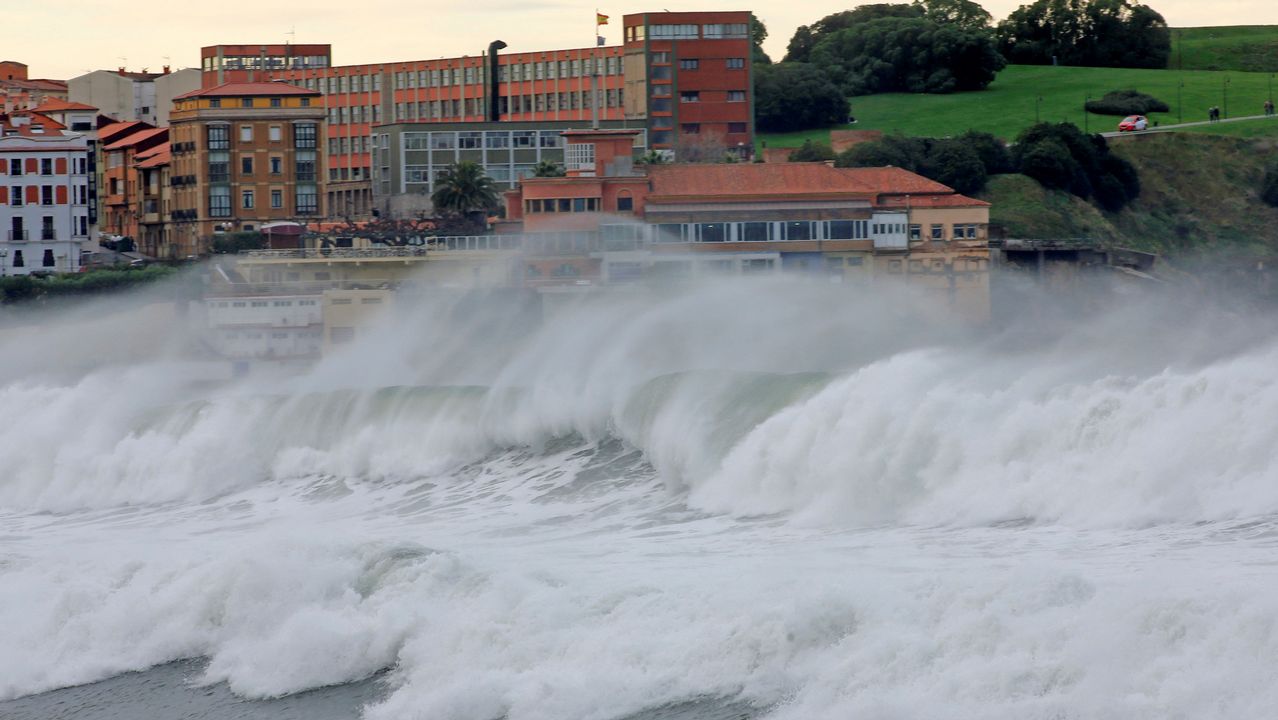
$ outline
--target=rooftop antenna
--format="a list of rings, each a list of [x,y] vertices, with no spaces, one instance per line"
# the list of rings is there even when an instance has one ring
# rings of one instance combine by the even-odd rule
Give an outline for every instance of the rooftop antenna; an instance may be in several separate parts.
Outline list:
[[[291,26],[289,31],[284,34],[290,36],[290,40],[285,43],[289,44],[295,41],[295,26]]]

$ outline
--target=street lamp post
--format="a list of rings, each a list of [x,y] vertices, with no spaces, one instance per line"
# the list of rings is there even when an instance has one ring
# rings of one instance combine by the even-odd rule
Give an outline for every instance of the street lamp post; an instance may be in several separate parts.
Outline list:
[[[1228,95],[1227,93],[1230,80],[1227,75],[1224,79],[1222,87],[1223,103],[1223,117],[1227,119],[1229,117],[1228,108]]]

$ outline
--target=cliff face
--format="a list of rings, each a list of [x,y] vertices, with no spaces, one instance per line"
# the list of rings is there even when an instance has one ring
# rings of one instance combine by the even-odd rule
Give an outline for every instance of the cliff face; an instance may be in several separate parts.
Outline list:
[[[1002,225],[1010,236],[1032,238],[1089,237],[1111,244],[1156,252],[1171,258],[1201,256],[1265,256],[1278,254],[1278,210],[1259,201],[1259,191],[1266,163],[1278,157],[1278,135],[1266,138],[1239,138],[1207,135],[1166,133],[1111,139],[1112,151],[1133,163],[1139,171],[1142,188],[1140,197],[1119,213],[1106,213],[1091,204],[1058,191],[1046,191],[1028,177],[1014,175],[993,177],[983,197],[993,203],[990,223]]]

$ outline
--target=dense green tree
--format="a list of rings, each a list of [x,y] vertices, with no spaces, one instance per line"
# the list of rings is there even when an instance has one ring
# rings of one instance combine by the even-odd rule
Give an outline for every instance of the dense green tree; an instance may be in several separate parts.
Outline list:
[[[844,91],[851,96],[887,92],[916,92],[939,93],[984,89],[1006,64],[987,35],[933,22],[922,18],[884,18],[858,24],[836,32],[819,41],[811,54],[812,62],[842,81]]]
[[[844,122],[849,111],[845,94],[824,72],[807,63],[783,63],[756,66],[754,74],[755,98],[755,118],[758,129],[769,132],[780,132],[823,127]]]
[[[933,142],[920,169],[920,174],[955,189],[961,193],[970,194],[979,192],[985,187],[987,180],[987,173],[980,157],[970,146],[960,141],[947,139]]]
[[[916,172],[924,165],[928,149],[927,141],[921,138],[909,137],[901,135],[889,135],[877,141],[858,143],[837,156],[835,160],[835,167],[880,167],[893,166]]]
[[[447,168],[437,181],[436,190],[430,195],[436,209],[444,213],[469,218],[472,222],[479,223],[476,215],[496,209],[498,202],[497,193],[492,179],[486,175],[482,167],[473,161],[462,161]]]
[[[812,51],[821,40],[834,33],[854,26],[858,24],[884,18],[918,18],[923,16],[924,11],[922,7],[908,4],[890,4],[882,3],[864,5],[848,10],[826,16],[811,25],[800,26],[790,40],[784,60],[792,62],[810,62]]]
[[[1021,64],[1059,64],[1075,66],[1165,68],[1170,54],[1170,33],[1162,16],[1151,8],[1131,0],[1037,0],[1016,10],[996,28],[1000,51],[1010,62]]]
[[[768,35],[768,31],[764,23],[752,14],[751,23],[752,55],[752,63],[772,64],[772,60],[764,50],[762,46]]]
[[[921,9],[925,18],[939,24],[950,24],[964,30],[985,32],[991,29],[992,16],[982,6],[971,0],[915,0],[914,5]]]
[[[1034,178],[1047,187],[1065,190],[1083,199],[1093,199],[1105,210],[1117,211],[1139,195],[1141,189],[1137,170],[1126,160],[1111,154],[1104,138],[1099,135],[1087,135],[1071,123],[1041,123],[1026,129],[1019,137],[1013,151],[1013,160],[1022,173]]]
[[[834,164],[838,167],[878,167],[893,166],[915,172],[967,194],[976,193],[984,188],[989,174],[976,144],[967,138],[933,139],[892,135],[876,141],[857,144],[837,157]]]
[[[553,160],[546,159],[538,162],[533,169],[533,177],[563,177],[567,174],[563,165]]]
[[[808,138],[799,148],[790,153],[789,158],[789,162],[820,162],[833,160],[835,157],[835,153],[829,144],[818,142]]]
[[[991,134],[974,130],[970,130],[960,135],[956,139],[973,150],[980,159],[987,175],[1001,174],[1014,172],[1014,167],[1011,156],[1006,144],[1003,140]]]

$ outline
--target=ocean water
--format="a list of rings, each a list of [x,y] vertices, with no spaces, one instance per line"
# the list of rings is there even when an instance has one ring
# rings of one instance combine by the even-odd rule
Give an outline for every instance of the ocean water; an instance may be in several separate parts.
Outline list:
[[[183,360],[188,331],[179,316],[87,313],[41,318],[41,332],[0,332],[0,718],[254,718],[711,720],[828,718],[1189,719],[1267,717],[1278,704],[1278,352],[1271,320],[1159,298],[1131,298],[1106,316],[1034,318],[1023,327],[978,331],[925,311],[931,298],[770,280],[711,284],[692,291],[585,298],[535,325],[500,298],[403,308],[345,351],[306,371],[209,383],[206,368]]]

